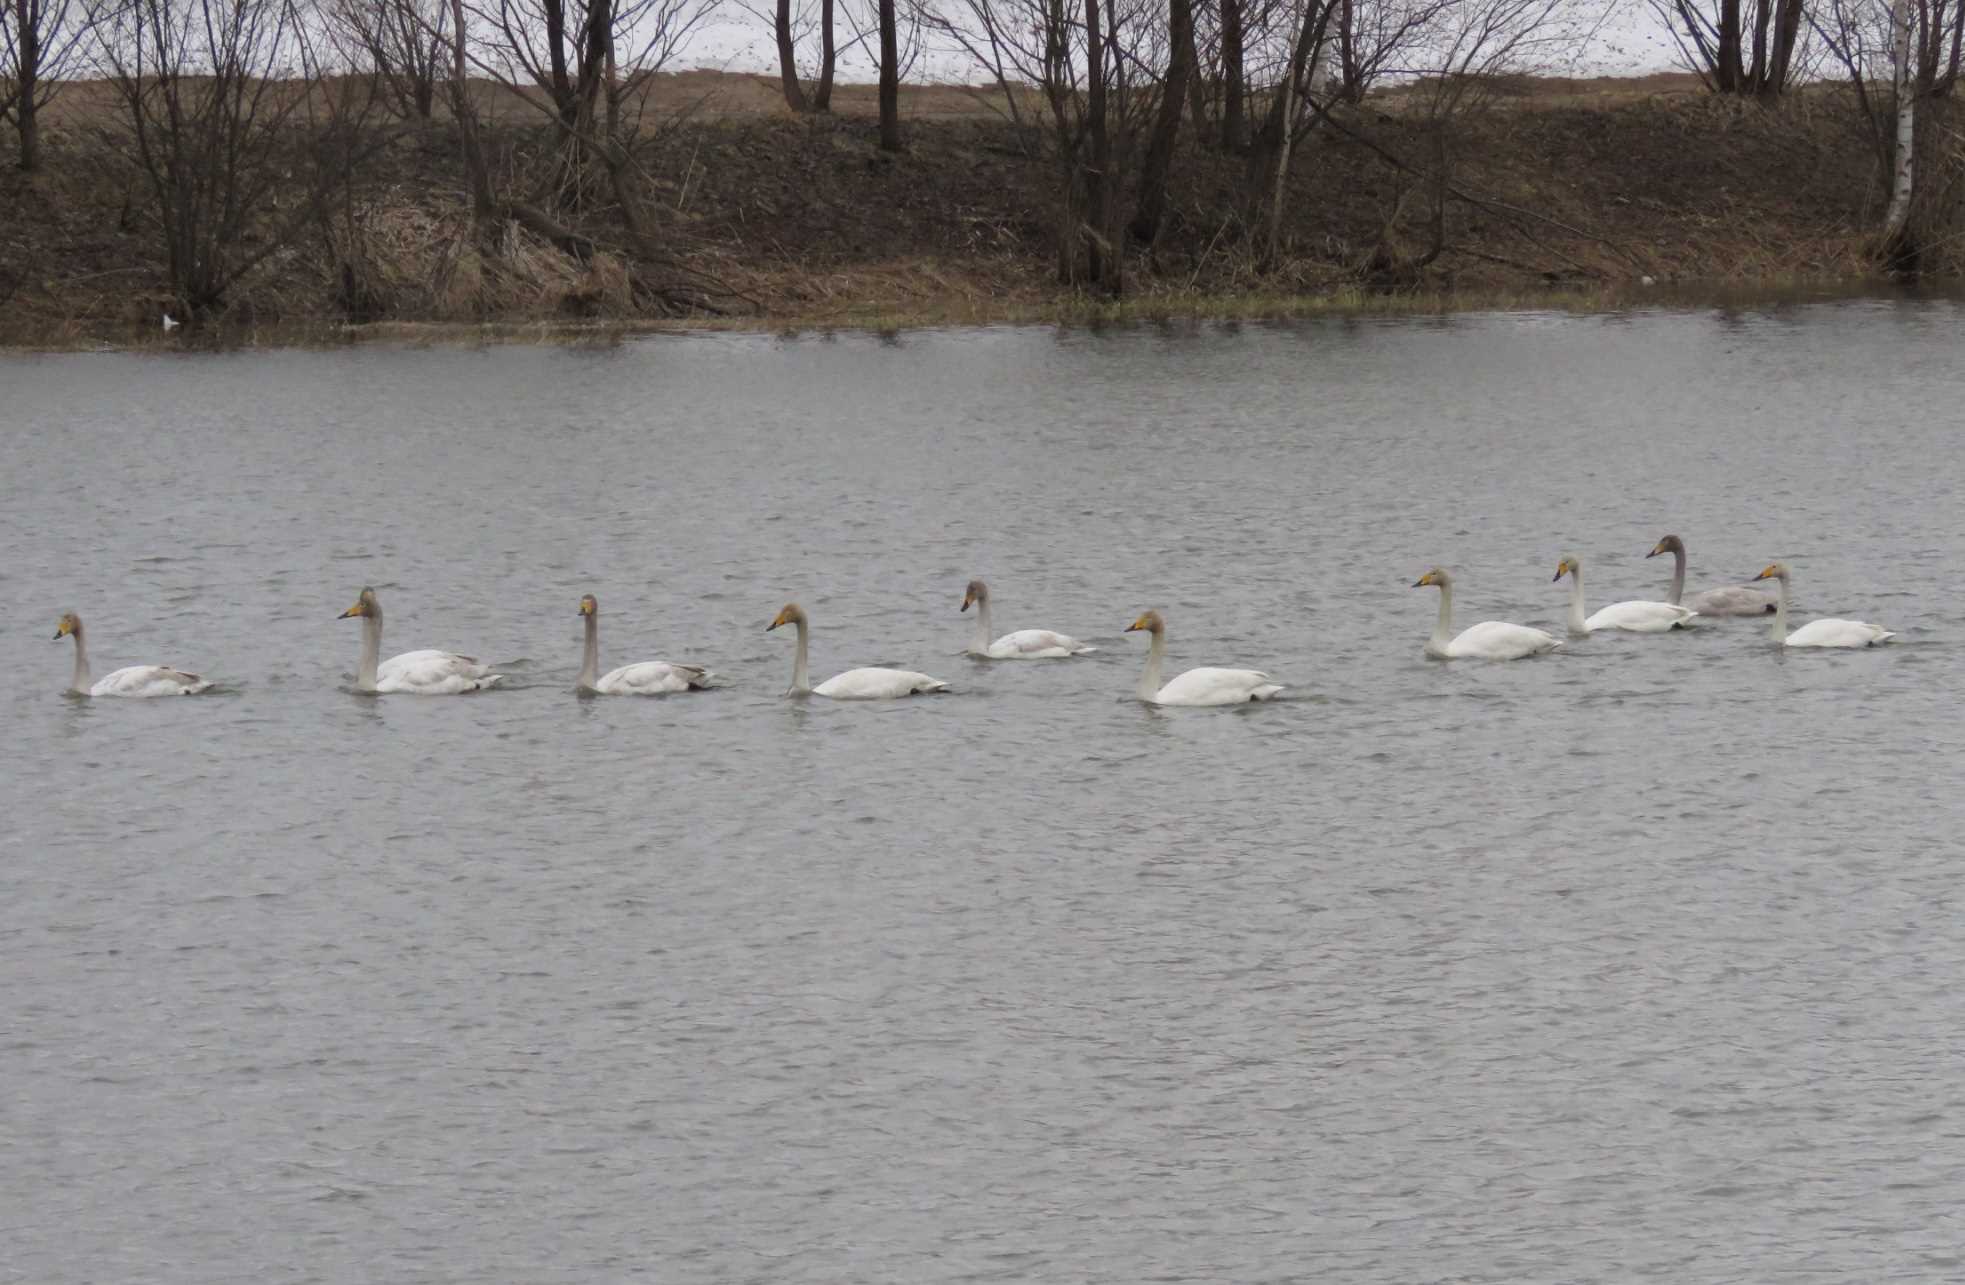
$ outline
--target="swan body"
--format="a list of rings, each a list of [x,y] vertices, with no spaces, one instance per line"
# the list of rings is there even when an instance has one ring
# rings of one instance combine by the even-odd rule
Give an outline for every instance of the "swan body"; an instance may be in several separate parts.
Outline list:
[[[598,606],[593,594],[582,596],[578,612],[584,620],[585,636],[583,662],[576,685],[579,689],[605,695],[658,695],[709,688],[715,675],[704,667],[663,661],[645,661],[622,666],[598,676]]]
[[[1441,590],[1440,606],[1435,629],[1425,647],[1425,654],[1437,659],[1467,659],[1508,660],[1524,658],[1548,652],[1563,646],[1562,640],[1542,630],[1506,622],[1488,621],[1473,625],[1456,636],[1451,633],[1452,578],[1444,569],[1434,568],[1418,579],[1413,587],[1436,586]]]
[[[1658,543],[1646,558],[1668,553],[1674,554],[1675,566],[1667,601],[1672,604],[1687,606],[1702,617],[1756,616],[1774,613],[1776,609],[1776,594],[1742,585],[1721,586],[1699,592],[1686,599],[1683,594],[1687,559],[1685,546],[1678,535],[1666,535]]]
[[[787,695],[809,694],[836,700],[869,700],[901,698],[917,694],[929,694],[947,691],[949,684],[924,673],[879,667],[862,667],[843,672],[814,687],[809,682],[808,659],[809,622],[802,608],[794,603],[785,605],[767,628],[767,632],[787,624],[796,625],[797,639],[792,684]]]
[[[961,608],[965,613],[972,604],[978,607],[974,639],[966,650],[966,654],[992,659],[1043,659],[1062,658],[1094,652],[1098,649],[1082,643],[1066,635],[1049,630],[1031,629],[1015,631],[991,640],[989,588],[983,580],[975,579],[969,582]]]
[[[1787,601],[1790,572],[1784,564],[1776,563],[1768,566],[1754,580],[1777,579],[1779,586],[1771,631],[1771,639],[1789,647],[1857,648],[1880,644],[1896,636],[1893,632],[1863,621],[1835,618],[1814,620],[1790,633],[1787,627]]]
[[[68,691],[78,695],[113,697],[146,698],[199,694],[213,685],[199,675],[164,666],[143,665],[120,668],[98,680],[92,680],[82,620],[74,612],[67,612],[60,617],[54,641],[73,636],[75,647],[75,665]]]
[[[475,658],[434,649],[414,650],[378,662],[383,616],[375,590],[363,587],[355,605],[341,614],[340,618],[359,617],[363,622],[363,646],[357,673],[357,687],[360,691],[383,694],[454,695],[489,689],[503,678]]]
[[[1647,633],[1658,633],[1685,628],[1699,613],[1673,603],[1637,600],[1614,603],[1585,618],[1583,600],[1582,572],[1579,558],[1565,557],[1559,563],[1554,580],[1559,582],[1566,574],[1572,578],[1568,623],[1570,635],[1581,637],[1600,630],[1611,629]]]
[[[1151,635],[1147,661],[1136,689],[1138,699],[1155,705],[1195,707],[1237,704],[1270,699],[1285,688],[1264,672],[1250,669],[1203,667],[1191,669],[1162,684],[1161,673],[1165,650],[1165,624],[1158,611],[1148,611],[1137,618],[1126,631],[1147,631]]]

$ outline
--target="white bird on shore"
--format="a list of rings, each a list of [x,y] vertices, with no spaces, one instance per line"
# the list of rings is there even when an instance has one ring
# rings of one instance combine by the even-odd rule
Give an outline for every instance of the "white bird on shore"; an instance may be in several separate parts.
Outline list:
[[[179,327],[181,323],[172,317],[168,311],[162,313],[162,328],[165,332],[169,332]]]

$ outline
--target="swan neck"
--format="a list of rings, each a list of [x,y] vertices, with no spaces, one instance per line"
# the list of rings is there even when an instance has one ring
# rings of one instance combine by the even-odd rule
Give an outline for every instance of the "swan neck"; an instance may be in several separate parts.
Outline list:
[[[584,618],[584,640],[583,659],[576,686],[585,689],[591,689],[598,678],[599,660],[597,614],[587,614]]]
[[[1667,601],[1674,606],[1682,605],[1682,601],[1687,561],[1687,554],[1682,549],[1674,551],[1675,567]]]
[[[70,687],[71,691],[82,694],[87,694],[91,686],[91,671],[87,655],[83,629],[78,625],[72,632],[74,643],[74,667]]]
[[[796,622],[797,636],[792,683],[790,693],[795,694],[808,693],[810,689],[808,662],[808,624],[803,618]]]
[[[1584,592],[1580,567],[1571,572],[1572,584],[1568,612],[1568,629],[1573,634],[1582,634],[1588,632],[1585,619]]]
[[[1162,686],[1161,674],[1165,650],[1165,636],[1163,630],[1154,630],[1150,636],[1150,644],[1144,668],[1137,689],[1139,697],[1143,700],[1151,701],[1157,696]]]
[[[1451,638],[1452,595],[1453,591],[1450,583],[1442,581],[1439,585],[1439,607],[1432,641],[1437,647],[1444,648]]]
[[[1784,575],[1777,580],[1777,601],[1770,632],[1773,641],[1785,643],[1788,633],[1787,613],[1788,609],[1788,581]]]
[[[382,619],[379,609],[371,608],[362,616],[363,640],[357,676],[357,689],[365,691],[376,691],[377,675],[382,627]]]
[[[992,638],[990,606],[987,596],[976,601],[977,611],[975,631],[972,650],[977,653],[987,653]]]

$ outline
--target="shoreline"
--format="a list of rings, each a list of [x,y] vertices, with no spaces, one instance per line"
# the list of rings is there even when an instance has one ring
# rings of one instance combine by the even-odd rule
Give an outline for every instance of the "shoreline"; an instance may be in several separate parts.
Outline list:
[[[877,334],[1011,327],[1101,328],[1146,325],[1183,325],[1557,313],[1583,316],[1735,309],[1757,311],[1840,302],[1965,301],[1965,284],[1950,282],[1903,283],[1874,276],[1810,279],[1474,289],[1380,293],[1356,287],[1311,294],[1169,292],[1129,296],[1116,302],[1067,292],[1048,299],[996,300],[989,307],[954,298],[902,310],[875,304],[725,317],[658,318],[396,319],[361,323],[321,319],[161,328],[80,323],[53,336],[41,325],[34,336],[0,324],[0,354],[21,355],[102,352],[183,352],[310,349],[378,345],[429,347],[606,345],[644,336]]]

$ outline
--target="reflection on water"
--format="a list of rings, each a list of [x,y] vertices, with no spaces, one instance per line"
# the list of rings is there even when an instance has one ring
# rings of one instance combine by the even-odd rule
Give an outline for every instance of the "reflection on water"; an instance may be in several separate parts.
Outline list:
[[[1952,567],[1961,555],[1958,306],[1938,302],[1605,317],[1527,316],[1059,333],[1006,329],[870,337],[650,339],[610,348],[0,358],[0,582],[9,594],[0,951],[11,1001],[0,1049],[9,1266],[23,1280],[1252,1280],[1941,1278],[1957,1270],[1949,1219],[1965,1181],[1947,1155],[1962,954],[1949,797],[1965,758]],[[1592,604],[1662,593],[1671,569],[1642,556],[1669,530],[1687,538],[1694,590],[1791,562],[1801,618],[1846,613],[1900,631],[1887,651],[1783,656],[1751,620],[1665,637],[1599,636],[1518,665],[1436,664],[1421,657],[1436,601],[1410,582],[1436,562],[1457,572],[1457,616],[1560,627],[1559,555],[1586,558]],[[354,696],[359,630],[334,618],[365,582],[387,599],[386,653],[437,645],[496,661],[510,689],[448,701]],[[1169,619],[1168,674],[1201,663],[1266,668],[1291,698],[1257,709],[1148,711],[1129,699],[1145,647],[1123,627],[1149,606]],[[950,696],[878,706],[785,701],[792,646],[763,627],[791,599],[812,613],[813,675],[884,663],[950,678]],[[71,657],[45,638],[65,608],[87,618],[95,664],[180,663],[221,681],[223,697],[118,704],[61,699]],[[729,688],[657,701],[576,699],[581,592],[608,603],[602,665],[663,656],[711,664]],[[1102,649],[1065,664],[966,661],[963,585],[989,578],[997,629],[1058,628]]]

